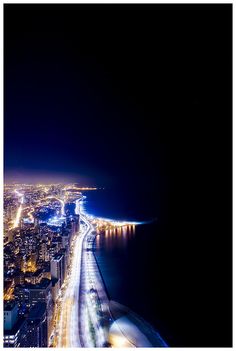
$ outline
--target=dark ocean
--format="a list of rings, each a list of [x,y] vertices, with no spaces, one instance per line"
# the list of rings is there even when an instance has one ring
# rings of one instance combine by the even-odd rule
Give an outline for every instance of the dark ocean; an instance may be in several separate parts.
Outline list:
[[[226,212],[230,218],[230,211],[218,211],[219,202],[213,202],[209,207],[209,200],[214,194],[210,190],[207,196],[203,197],[201,184],[195,183],[194,187],[189,187],[190,191],[182,191],[188,188],[186,178],[181,182],[175,177],[177,185],[170,183],[168,192],[165,187],[150,186],[145,188],[128,186],[118,189],[108,189],[84,193],[87,197],[85,207],[87,212],[97,216],[125,220],[143,222],[135,227],[135,231],[130,227],[125,232],[108,233],[98,236],[96,240],[96,255],[110,298],[128,307],[142,317],[156,329],[167,344],[172,347],[208,347],[227,346],[231,345],[231,284],[230,227]],[[209,216],[214,210],[214,216]]]
[[[87,213],[100,217],[131,221],[137,221],[142,223],[135,226],[135,229],[131,226],[117,232],[107,232],[96,237],[96,255],[110,298],[128,307],[154,326],[168,344],[169,334],[168,327],[162,319],[159,308],[162,303],[160,296],[160,286],[162,283],[159,273],[160,269],[157,258],[158,252],[157,244],[161,239],[161,233],[159,233],[159,227],[158,214],[154,212],[153,208],[148,206],[145,199],[139,199],[138,193],[122,193],[111,190],[101,190],[83,193],[87,196],[84,206]]]

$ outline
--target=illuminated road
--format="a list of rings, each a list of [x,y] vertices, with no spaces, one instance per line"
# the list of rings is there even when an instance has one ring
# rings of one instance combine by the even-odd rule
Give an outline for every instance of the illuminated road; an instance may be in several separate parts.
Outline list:
[[[76,200],[76,204],[75,213],[80,215],[80,231],[73,240],[72,247],[72,254],[70,266],[71,270],[64,283],[64,287],[59,305],[60,312],[58,316],[56,331],[57,338],[54,347],[102,347],[106,341],[108,328],[103,328],[108,324],[106,318],[110,316],[108,311],[109,301],[106,294],[96,262],[92,253],[87,251],[93,241],[95,236],[94,231],[94,227],[84,214],[80,211],[80,200]]]
[[[93,244],[96,234],[93,229],[86,237],[83,243],[82,263],[81,272],[80,308],[79,310],[80,320],[80,339],[83,347],[103,347],[106,343],[111,316],[109,310],[109,302],[103,282],[93,253]],[[84,216],[82,220],[86,223],[87,220]]]
[[[17,228],[19,226],[22,210],[23,206],[22,205],[24,201],[24,194],[19,193],[16,189],[14,192],[21,198],[20,201],[20,205],[17,211],[16,217],[13,225],[12,229]]]
[[[83,240],[88,235],[93,231],[93,227],[80,212],[79,199],[76,203],[76,208],[75,212],[80,215],[80,220],[84,221],[85,225],[81,225],[81,229],[79,234],[75,237],[73,245],[73,249],[71,261],[71,272],[69,276],[65,282],[65,292],[62,298],[61,305],[61,311],[58,323],[57,335],[58,335],[57,343],[56,347],[81,347],[80,339],[79,320],[79,300],[81,268]]]
[[[86,236],[83,242],[82,261],[81,265],[80,302],[79,314],[80,318],[80,336],[81,346],[86,348],[95,347],[102,347],[106,346],[127,348],[140,347],[166,347],[166,344],[157,331],[140,317],[124,306],[109,300],[104,283],[95,258],[93,245],[96,234],[92,229]],[[81,218],[88,227],[91,222],[99,224],[103,219],[94,220],[87,215],[81,215]],[[125,225],[134,225],[138,223],[109,221],[110,225],[119,227]]]
[[[156,346],[163,347],[167,346],[158,333],[149,325],[139,317],[127,309],[123,306],[109,300],[93,251],[93,245],[96,234],[93,222],[88,216],[81,211],[82,204],[80,198],[76,203],[75,213],[80,215],[80,232],[75,237],[72,244],[71,270],[65,281],[61,300],[59,303],[59,310],[61,311],[58,315],[56,332],[57,338],[53,345],[56,347],[71,347],[69,348],[84,347],[88,348],[97,347],[107,347],[110,342],[111,347],[151,347]]]
[[[97,233],[104,231],[108,228],[112,228],[119,233],[121,232],[121,227],[132,226],[132,231],[138,222],[115,221],[111,219],[97,218],[87,214],[83,206],[83,200],[85,196],[78,192],[79,199],[75,200],[74,194],[70,197],[75,204],[75,214],[80,216],[80,228],[79,232],[75,233],[71,239],[68,267],[67,274],[57,298],[55,308],[53,329],[49,342],[50,346],[61,348],[61,347],[74,348],[83,347],[87,348],[98,347],[163,347],[167,346],[158,333],[149,325],[139,317],[125,307],[109,299],[94,253],[94,243]],[[37,209],[24,205],[24,195],[17,190],[13,190],[19,199],[19,205],[13,225],[11,229],[19,227],[21,218],[27,210],[28,221],[33,222],[34,218],[33,214]],[[61,198],[53,196],[49,196],[45,199],[55,199],[61,203],[61,217],[57,216],[49,218],[48,225],[61,225],[65,220],[65,204],[70,196]],[[7,300],[12,298],[13,290],[12,285],[5,293],[4,298]]]

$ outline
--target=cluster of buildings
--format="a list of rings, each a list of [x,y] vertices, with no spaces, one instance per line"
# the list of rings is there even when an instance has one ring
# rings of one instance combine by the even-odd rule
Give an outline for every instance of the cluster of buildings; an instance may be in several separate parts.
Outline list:
[[[45,186],[41,185],[34,186],[22,185],[5,186],[4,197],[4,347],[48,347],[50,338],[55,322],[57,306],[66,276],[70,268],[70,257],[71,243],[75,234],[79,229],[79,215],[75,214],[75,206],[73,199],[78,198],[78,194],[72,193],[68,190],[64,191],[62,185]]]

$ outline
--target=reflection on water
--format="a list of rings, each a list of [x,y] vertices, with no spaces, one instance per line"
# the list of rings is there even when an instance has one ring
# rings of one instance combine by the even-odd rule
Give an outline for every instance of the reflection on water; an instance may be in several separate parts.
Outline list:
[[[97,231],[98,235],[96,237],[96,248],[100,250],[101,244],[101,237],[102,235],[105,239],[103,243],[104,248],[109,250],[115,247],[118,248],[126,248],[128,241],[128,240],[132,239],[135,235],[135,225],[125,225],[127,226],[117,227],[111,227],[108,229],[102,231],[98,230]]]

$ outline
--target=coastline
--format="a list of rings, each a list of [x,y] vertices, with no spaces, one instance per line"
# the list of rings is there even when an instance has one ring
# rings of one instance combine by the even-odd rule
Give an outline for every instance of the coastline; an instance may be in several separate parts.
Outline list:
[[[110,298],[108,290],[96,256],[96,247],[95,243],[97,232],[94,236],[92,246],[93,250],[92,251],[94,260],[96,264],[99,275],[100,276],[96,275],[101,282],[100,283],[103,287],[106,294],[107,300],[109,301],[108,312],[113,320],[108,331],[108,340],[113,340],[115,335],[120,333],[127,339],[130,344],[126,346],[133,347],[168,347],[167,343],[163,339],[158,332],[153,326],[140,316],[129,308],[115,301]],[[126,331],[128,325],[128,336]],[[125,324],[123,324],[125,319]],[[135,329],[132,331],[131,329]]]
[[[104,288],[109,304],[110,313],[113,319],[117,319],[117,306],[119,306],[120,314],[124,314],[125,318],[128,319],[128,325],[138,325],[138,333],[136,329],[136,333],[143,334],[139,332],[143,329],[144,333],[143,336],[140,336],[140,340],[135,342],[141,343],[142,347],[168,347],[167,343],[164,341],[158,332],[156,327],[147,321],[148,319],[141,317],[143,313],[135,313],[135,309],[125,306],[129,306],[129,303],[124,305],[122,299],[120,300],[119,296],[115,297],[111,290],[109,292],[109,285],[112,286],[111,281],[109,284],[109,278],[112,278],[112,276],[105,276],[98,256],[97,255],[98,249],[96,244],[96,240],[98,233],[96,233],[93,238],[93,242],[92,247],[93,258],[96,263],[97,269],[99,273],[99,279]],[[89,205],[90,196],[86,197],[86,203],[83,204],[83,214],[87,216],[87,218],[93,218],[94,220],[100,218],[100,216],[98,217],[95,210],[96,215],[91,215],[91,208]],[[100,231],[101,239],[105,239],[105,236],[105,231]],[[125,236],[123,236],[123,242],[126,245],[129,239]],[[135,231],[132,230],[129,234],[135,236]],[[129,222],[131,223],[144,224],[144,222]],[[97,207],[99,204],[99,197],[97,200]],[[148,337],[144,336],[145,333],[149,334]],[[132,343],[128,346],[132,347]],[[110,262],[112,267],[114,265]],[[146,222],[150,224],[150,221]],[[145,337],[146,341],[144,342]],[[152,332],[149,331],[152,330]]]

